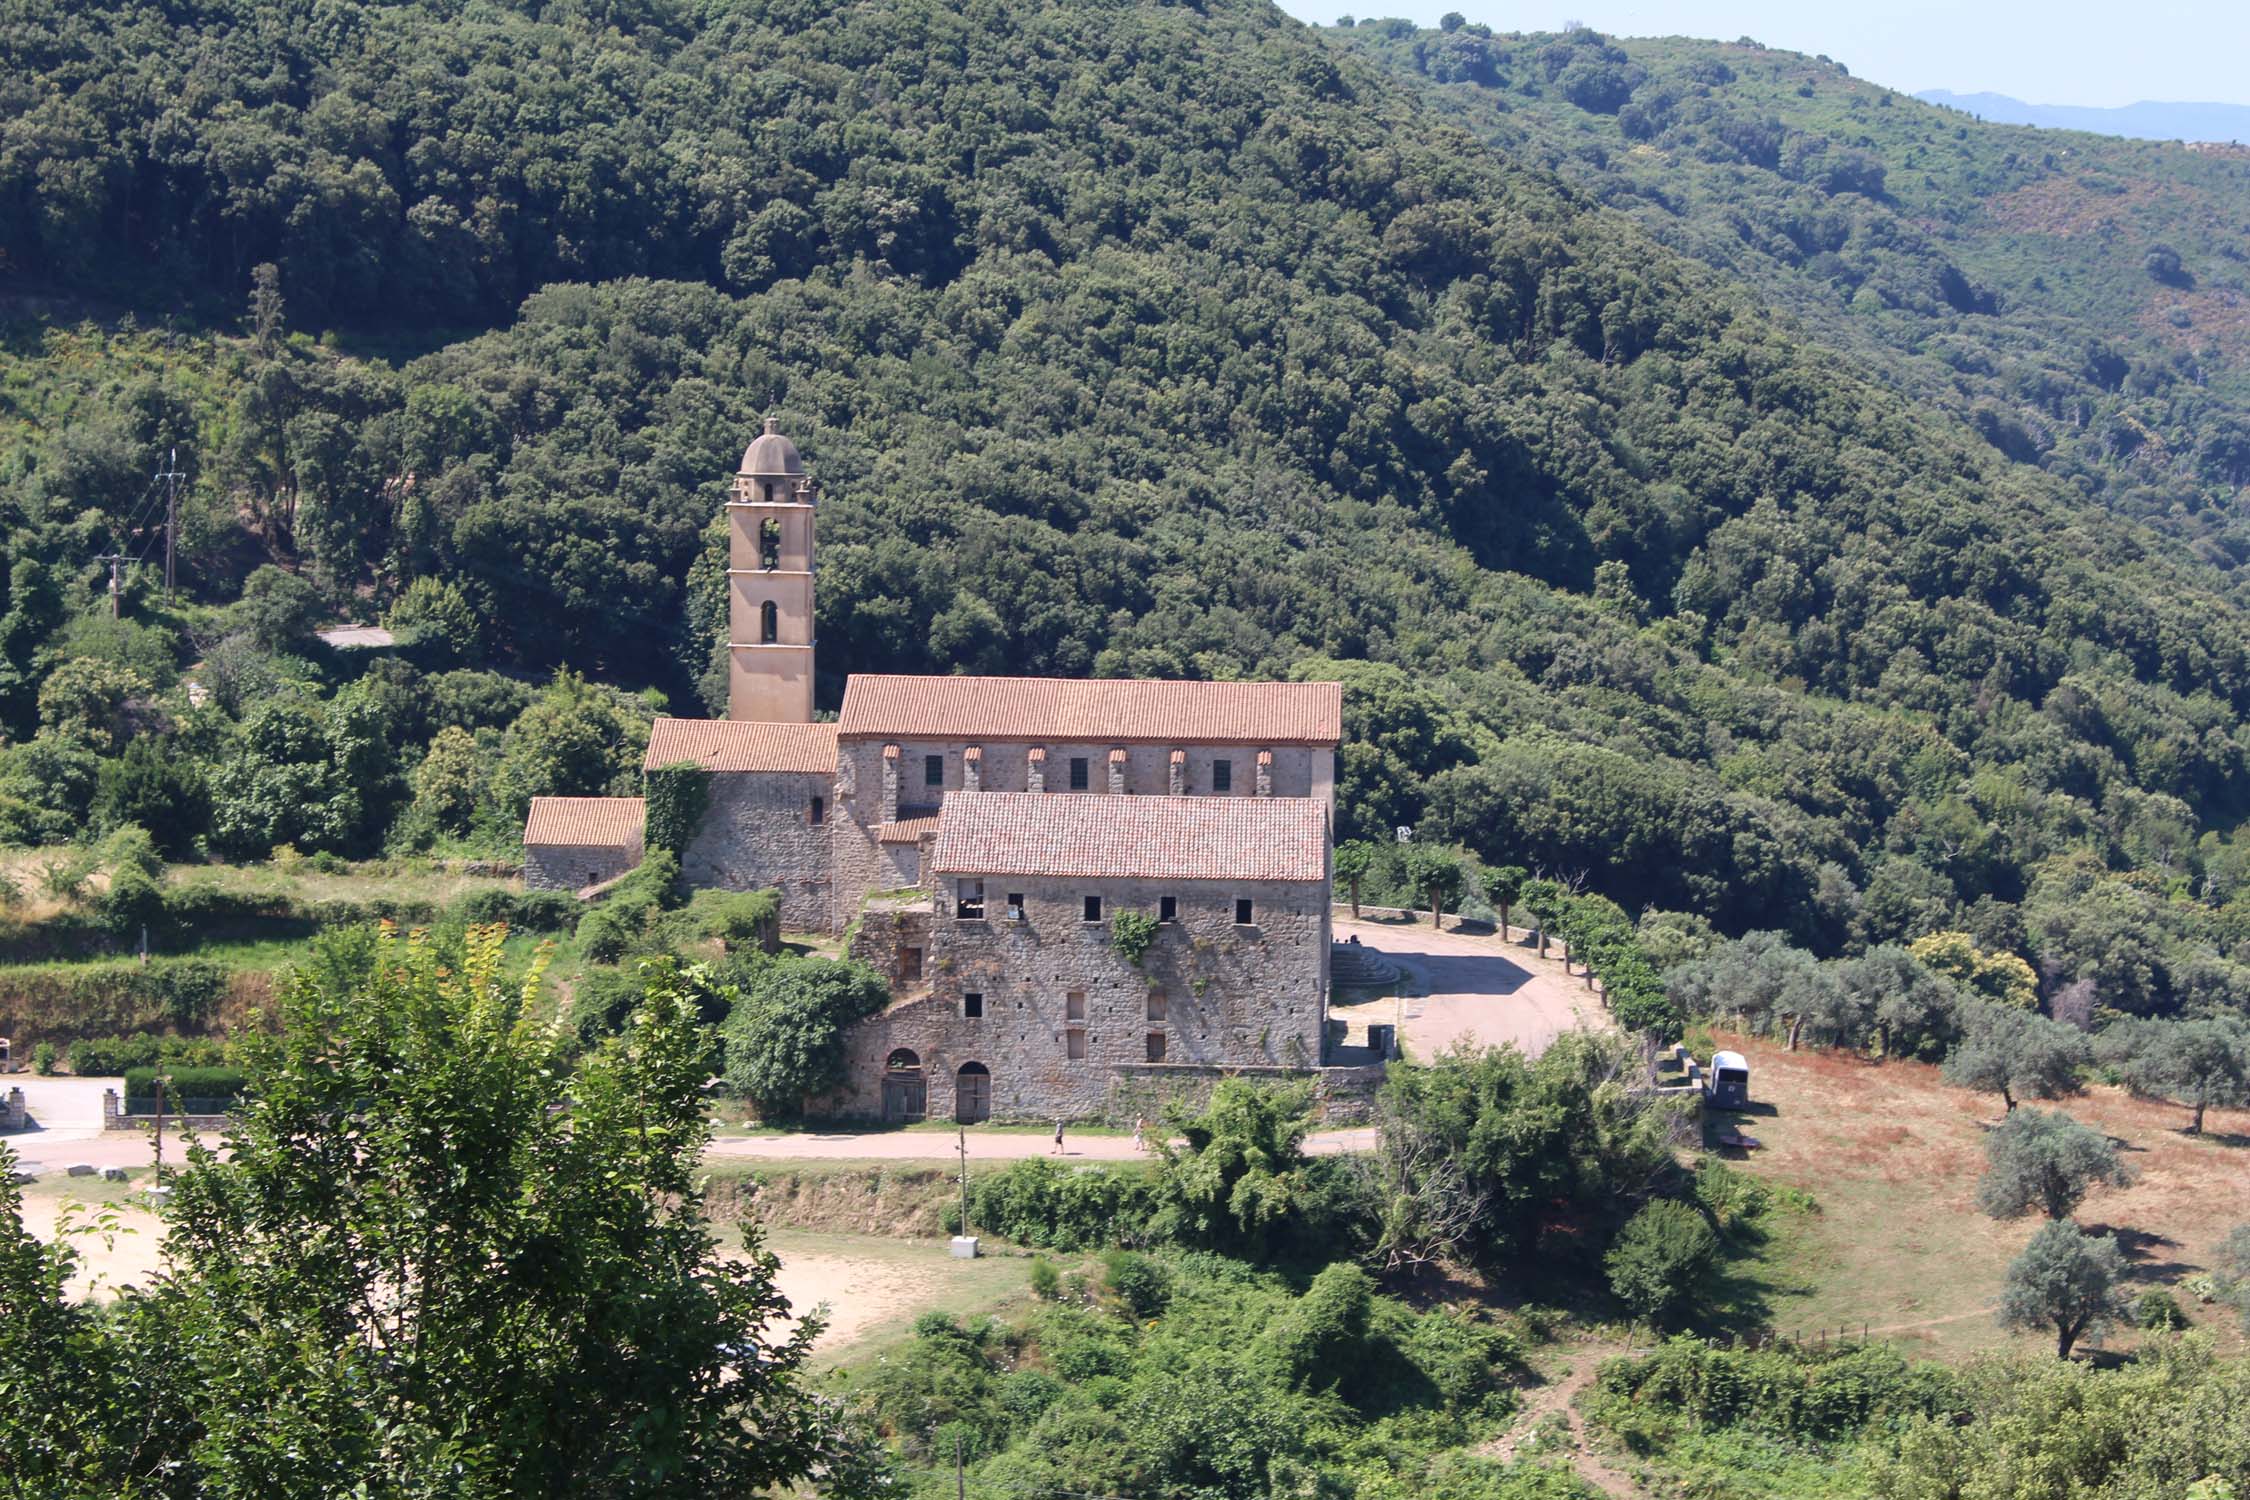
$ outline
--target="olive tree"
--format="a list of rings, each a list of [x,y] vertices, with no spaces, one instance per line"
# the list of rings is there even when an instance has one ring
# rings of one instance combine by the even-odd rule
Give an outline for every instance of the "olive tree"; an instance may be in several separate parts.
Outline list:
[[[2057,1337],[2057,1357],[2067,1359],[2079,1337],[2116,1320],[2123,1312],[2118,1287],[2124,1272],[2124,1261],[2113,1237],[2090,1237],[2066,1219],[2043,1225],[2007,1270],[1998,1319],[2002,1327],[2021,1330],[2052,1329]]]
[[[2038,1014],[1991,1002],[1973,1001],[1966,1006],[1964,1035],[1944,1062],[1943,1075],[1949,1083],[2000,1095],[2008,1112],[2015,1112],[2019,1096],[2051,1099],[2078,1091],[2078,1070],[2090,1059],[2089,1046],[2083,1032]]]
[[[2133,1181],[2131,1172],[2108,1137],[2060,1112],[2026,1108],[2010,1112],[1985,1138],[1988,1166],[1976,1192],[1979,1209],[1995,1218],[2010,1219],[2039,1208],[2051,1221],[2068,1218],[2094,1184],[2122,1187]]]

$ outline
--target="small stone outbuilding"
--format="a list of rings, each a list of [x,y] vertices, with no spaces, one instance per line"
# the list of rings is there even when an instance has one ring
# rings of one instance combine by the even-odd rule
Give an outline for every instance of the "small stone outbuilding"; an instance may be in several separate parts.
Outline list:
[[[638,866],[644,857],[645,803],[643,798],[534,796],[524,834],[524,877],[526,888],[576,891],[611,880]]]

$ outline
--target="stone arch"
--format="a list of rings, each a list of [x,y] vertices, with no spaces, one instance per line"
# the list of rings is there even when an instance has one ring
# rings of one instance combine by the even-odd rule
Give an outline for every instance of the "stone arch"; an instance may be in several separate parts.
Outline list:
[[[882,1104],[884,1121],[891,1123],[905,1123],[924,1119],[928,1102],[926,1080],[918,1054],[904,1047],[892,1051],[887,1058],[882,1081]]]
[[[977,1123],[989,1119],[991,1111],[991,1077],[988,1068],[980,1062],[970,1061],[962,1064],[956,1073],[955,1110],[957,1123]]]

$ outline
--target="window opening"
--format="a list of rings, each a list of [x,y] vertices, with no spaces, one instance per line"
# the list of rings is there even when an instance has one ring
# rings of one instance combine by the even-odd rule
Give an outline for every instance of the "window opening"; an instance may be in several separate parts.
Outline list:
[[[1254,920],[1254,908],[1252,898],[1237,898],[1235,902],[1235,924],[1240,925],[1252,925]]]
[[[982,919],[984,915],[984,887],[982,879],[964,879],[957,882],[957,907],[956,914],[958,919]]]
[[[1083,898],[1083,920],[1090,923],[1102,921],[1102,912],[1103,898],[1098,895],[1088,895]]]
[[[969,1018],[981,1018],[984,1013],[984,1004],[982,992],[966,992],[963,997],[963,1015]]]
[[[1231,791],[1232,773],[1232,761],[1225,759],[1215,760],[1212,769],[1212,788],[1215,793],[1226,793]]]

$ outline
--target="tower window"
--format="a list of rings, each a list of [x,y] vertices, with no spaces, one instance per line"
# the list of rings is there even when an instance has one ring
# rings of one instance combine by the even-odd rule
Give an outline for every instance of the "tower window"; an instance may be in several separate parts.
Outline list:
[[[760,616],[761,644],[772,644],[778,642],[778,607],[776,602],[768,600],[760,605]]]
[[[781,541],[781,529],[777,521],[769,518],[760,523],[760,545],[761,567],[769,571],[778,569]]]
[[[1099,895],[1086,895],[1083,899],[1083,920],[1090,923],[1096,923],[1102,920],[1103,898]]]
[[[1212,769],[1212,790],[1216,793],[1231,793],[1232,779],[1232,761],[1225,759],[1215,760]]]
[[[924,781],[926,786],[941,787],[944,781],[944,756],[940,754],[926,754],[924,758]]]
[[[1070,759],[1069,774],[1069,788],[1074,791],[1083,791],[1088,789],[1090,784],[1089,763],[1087,757],[1074,757]]]

